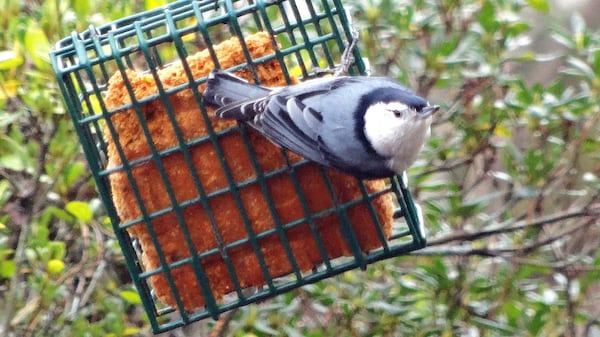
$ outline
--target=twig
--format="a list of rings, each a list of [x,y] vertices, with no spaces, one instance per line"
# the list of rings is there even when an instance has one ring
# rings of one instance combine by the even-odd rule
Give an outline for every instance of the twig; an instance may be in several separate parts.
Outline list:
[[[480,256],[487,257],[520,258],[513,255],[508,255],[512,253],[516,253],[525,255],[532,251],[544,246],[548,245],[556,241],[564,238],[592,224],[594,220],[591,220],[569,229],[560,232],[544,240],[534,242],[530,244],[517,247],[500,249],[461,247],[456,247],[434,248],[427,247],[422,250],[413,252],[412,255],[421,255],[425,256],[432,255],[441,255],[446,256],[450,255],[459,256]],[[506,233],[503,231],[497,231],[494,234]],[[461,240],[462,241],[472,241],[471,239]],[[539,225],[539,223],[529,224],[530,225]],[[520,227],[520,229],[526,228],[528,227]],[[548,222],[544,222],[546,225]],[[508,229],[514,229],[512,227]]]
[[[49,149],[50,141],[56,132],[57,128],[53,125],[47,133],[45,139],[41,140],[40,149],[37,159],[37,164],[33,175],[30,180],[32,185],[27,184],[25,188],[20,186],[17,190],[21,194],[21,199],[28,201],[24,203],[23,209],[24,219],[22,218],[19,236],[14,255],[15,271],[11,277],[9,289],[5,298],[4,315],[0,321],[0,336],[10,336],[11,324],[11,318],[14,313],[18,296],[18,292],[22,290],[21,281],[22,276],[20,272],[21,266],[25,261],[25,250],[30,230],[30,225],[33,215],[39,211],[40,206],[37,202],[39,191],[42,185],[41,178],[43,174]],[[36,132],[43,135],[43,130],[38,126]],[[36,122],[32,124],[38,125]]]
[[[576,317],[575,308],[575,300],[572,298],[570,289],[572,285],[571,275],[565,274],[567,281],[565,285],[566,306],[568,318],[566,323],[567,325],[567,333],[564,335],[567,337],[576,337],[575,315]]]
[[[229,325],[233,319],[236,313],[238,312],[239,308],[235,308],[223,314],[223,316],[221,320],[217,321],[210,334],[209,337],[222,337],[226,335]]]
[[[538,261],[537,260],[514,256],[511,260],[512,262],[523,265],[527,265],[556,270],[561,270],[567,268],[575,272],[583,272],[600,271],[600,266],[586,265],[578,265],[574,264],[578,259],[571,259],[559,261],[551,263]]]
[[[87,287],[86,290],[81,298],[81,304],[79,305],[84,305],[89,299],[99,280],[103,274],[105,269],[107,265],[107,262],[103,259],[101,260],[100,260],[92,277],[89,282]]]
[[[423,173],[418,174],[417,179],[429,175],[436,173],[443,172],[448,172],[462,166],[471,164],[473,162],[473,158],[469,157],[470,158],[463,158],[454,162],[439,166],[436,166],[436,168],[429,170],[421,172]]]
[[[6,300],[4,307],[4,315],[0,324],[0,336],[10,336],[10,323],[15,309],[18,291],[22,289],[21,280],[20,268],[25,259],[25,249],[30,230],[30,226],[26,225],[23,225],[19,234],[18,242],[15,251],[14,258],[16,269],[11,277],[9,289],[7,295],[5,296]],[[32,214],[28,213],[25,220],[28,224]]]
[[[583,209],[572,212],[565,212],[535,220],[523,221],[518,221],[512,224],[503,224],[486,229],[475,231],[462,230],[449,235],[430,239],[428,241],[428,246],[433,246],[446,244],[455,241],[472,241],[494,235],[513,232],[533,227],[540,227],[546,225],[555,223],[574,218],[590,216],[596,216],[600,215],[600,210],[590,209],[591,210]]]

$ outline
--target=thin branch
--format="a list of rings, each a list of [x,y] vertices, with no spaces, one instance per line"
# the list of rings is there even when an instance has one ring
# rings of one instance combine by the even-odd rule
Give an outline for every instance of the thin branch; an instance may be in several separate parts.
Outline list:
[[[436,248],[427,247],[421,250],[411,253],[412,255],[433,256],[431,255],[450,256],[470,256],[493,257],[498,257],[516,259],[521,262],[529,261],[513,254],[527,255],[532,251],[544,246],[551,244],[556,241],[562,239],[571,235],[577,231],[582,230],[594,223],[594,219],[591,220],[583,222],[579,225],[560,232],[544,240],[537,241],[530,244],[517,247],[499,249],[481,248],[476,248],[460,246],[451,246]],[[561,264],[557,265],[545,265],[554,268],[563,268],[567,265]],[[505,232],[499,232],[496,234],[503,233]],[[471,240],[463,240],[467,241]]]
[[[81,298],[80,306],[81,306],[85,305],[91,296],[92,293],[98,283],[99,279],[103,276],[107,263],[107,262],[103,259],[99,261],[98,265],[91,278],[86,289],[86,290]]]
[[[572,212],[565,212],[535,220],[520,221],[510,224],[502,224],[486,229],[474,231],[466,230],[458,231],[448,235],[428,240],[428,246],[434,246],[446,244],[455,241],[472,241],[499,234],[508,233],[534,227],[541,227],[546,225],[564,221],[569,219],[592,216],[600,216],[600,209],[584,209]]]
[[[83,293],[85,290],[86,281],[85,273],[81,273],[83,274],[77,275],[78,279],[77,286],[73,294],[72,300],[71,302],[72,304],[67,316],[70,320],[74,319],[77,313],[80,306],[84,303],[81,298]],[[85,223],[81,222],[80,225],[81,230],[82,252],[79,265],[85,265],[88,259],[89,243],[89,228]]]
[[[235,309],[229,311],[223,314],[224,317],[218,321],[217,321],[210,334],[209,337],[222,337],[226,336],[228,329],[229,326],[235,315],[239,310],[239,308],[235,308]]]
[[[25,250],[30,230],[30,226],[26,224],[22,225],[14,255],[15,267],[15,271],[11,277],[9,289],[5,297],[4,312],[0,322],[0,336],[10,336],[10,327],[11,319],[13,316],[16,305],[19,290],[22,290],[20,269],[22,264],[25,260]],[[25,218],[24,222],[28,223],[31,218],[31,213],[25,214]]]
[[[425,171],[422,172],[418,174],[418,180],[422,177],[436,173],[443,172],[447,172],[452,171],[459,167],[471,164],[474,158],[470,157],[468,158],[461,158],[461,159],[454,162],[443,165],[437,166],[433,169]]]
[[[36,131],[44,136],[40,143],[40,148],[36,160],[37,164],[33,175],[30,180],[32,184],[27,184],[25,188],[19,186],[18,193],[21,194],[20,198],[29,201],[24,204],[25,209],[23,209],[24,218],[21,222],[20,231],[14,255],[15,271],[11,277],[9,289],[5,297],[4,316],[0,318],[0,336],[6,336],[10,335],[11,327],[11,317],[13,316],[17,301],[19,291],[22,291],[22,275],[20,271],[22,265],[25,261],[25,250],[30,231],[30,224],[33,217],[43,207],[42,202],[38,202],[38,197],[42,184],[41,178],[44,172],[47,158],[49,150],[50,142],[57,129],[54,124],[47,130],[42,130],[39,123],[31,123],[38,126]]]
[[[575,320],[576,316],[575,309],[575,299],[571,295],[570,289],[572,285],[572,281],[571,276],[567,274],[566,277],[567,281],[565,285],[565,291],[564,291],[566,298],[566,305],[567,313],[568,317],[566,321],[567,327],[567,332],[566,337],[576,337],[576,331]]]

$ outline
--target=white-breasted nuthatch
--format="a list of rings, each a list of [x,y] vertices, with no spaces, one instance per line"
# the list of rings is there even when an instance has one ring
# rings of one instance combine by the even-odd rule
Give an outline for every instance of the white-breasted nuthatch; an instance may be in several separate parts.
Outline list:
[[[433,114],[439,110],[439,106],[430,105],[426,100],[395,81],[382,77],[346,76],[320,78],[281,88],[271,89],[252,84],[235,76],[219,70],[210,72],[204,94],[204,103],[218,108],[215,112],[216,117],[243,121],[257,130],[274,143],[320,164],[337,169],[362,179],[384,178],[401,173],[413,164],[429,133]]]

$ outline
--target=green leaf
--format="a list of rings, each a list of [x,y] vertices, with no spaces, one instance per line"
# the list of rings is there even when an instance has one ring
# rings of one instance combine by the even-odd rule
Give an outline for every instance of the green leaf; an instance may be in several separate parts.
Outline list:
[[[62,260],[66,255],[66,243],[62,241],[50,241],[47,246],[49,254],[50,257],[54,259],[60,259]]]
[[[74,10],[78,17],[85,17],[91,15],[91,4],[93,2],[87,1],[73,1],[72,5]]]
[[[141,299],[139,295],[136,291],[128,290],[124,290],[119,293],[120,297],[128,303],[136,305],[141,304]]]
[[[33,62],[38,69],[51,71],[49,58],[50,44],[44,31],[34,22],[30,20],[24,39],[25,49],[26,49]]]
[[[512,325],[516,325],[516,323],[522,316],[522,310],[516,301],[509,301],[504,303],[503,308],[506,315],[508,319],[508,323]]]
[[[590,65],[583,61],[577,58],[573,57],[568,57],[567,62],[570,67],[564,70],[563,69],[563,73],[570,74],[570,75],[579,76],[591,81],[595,78],[594,72]]]
[[[146,10],[153,9],[162,6],[166,5],[167,1],[165,0],[145,0],[144,2],[144,6]]]
[[[19,139],[12,136],[4,135],[0,135],[1,144],[4,146],[3,150],[5,150],[9,153],[0,156],[0,167],[9,169],[15,171],[28,171],[33,169],[33,162],[29,155],[26,147]]]
[[[5,99],[12,98],[17,96],[19,87],[22,85],[21,81],[14,79],[7,79],[0,83],[0,99]],[[3,115],[0,119],[0,125],[4,124],[5,121],[11,117],[7,118],[6,119]]]
[[[12,249],[5,249],[0,252],[0,279],[5,278],[10,278],[14,274],[16,270],[16,266],[14,260],[9,258],[15,253]]]
[[[367,304],[368,308],[377,312],[382,312],[391,315],[398,315],[408,310],[407,308],[401,307],[397,305],[388,303],[385,301],[374,301]]]
[[[579,14],[577,13],[571,17],[571,28],[574,34],[574,35],[583,34],[586,32],[587,28],[584,18]]]
[[[507,334],[511,334],[515,331],[514,330],[513,328],[503,323],[496,321],[488,319],[477,317],[473,317],[473,321],[477,323],[479,325],[486,328],[497,331],[500,331]]]
[[[492,1],[486,1],[482,7],[480,13],[478,17],[478,21],[483,28],[487,32],[491,32],[495,31],[498,26],[498,22],[496,20],[496,9],[492,3]]]
[[[142,331],[142,329],[135,327],[127,327],[123,332],[123,336],[131,336],[140,334]]]
[[[70,201],[65,207],[65,209],[79,220],[87,223],[91,222],[93,215],[92,209],[87,203],[79,201]]]
[[[65,184],[70,185],[74,183],[86,172],[86,168],[84,163],[80,161],[78,161],[71,164],[66,167],[64,172],[65,176]]]
[[[285,333],[286,336],[291,337],[304,337],[305,335],[301,333],[301,332],[294,328],[289,326],[284,326],[283,329]]]
[[[531,335],[538,336],[540,331],[544,326],[547,320],[547,310],[539,310],[542,308],[538,308],[534,316],[530,321],[527,327],[527,329],[530,333]],[[546,309],[546,307],[543,308]]]
[[[68,212],[61,208],[59,208],[55,206],[49,206],[46,210],[44,216],[51,218],[53,216],[66,221],[72,221],[72,217],[69,212]]]
[[[6,50],[4,51],[0,51],[0,70],[4,70],[13,69],[23,64],[23,58],[13,51],[15,50]]]
[[[553,40],[569,49],[571,49],[575,48],[575,43],[572,37],[569,33],[561,31],[555,31],[550,34],[550,36]]]
[[[544,13],[548,13],[550,9],[550,4],[548,0],[527,0],[528,5],[538,11]]]

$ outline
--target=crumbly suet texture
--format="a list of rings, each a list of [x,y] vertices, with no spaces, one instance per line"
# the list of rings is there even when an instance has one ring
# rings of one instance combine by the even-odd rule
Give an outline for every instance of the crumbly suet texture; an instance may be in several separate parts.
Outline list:
[[[148,225],[141,221],[126,229],[132,237],[138,238],[142,251],[142,262],[146,271],[161,269],[158,253],[160,249],[168,264],[190,258],[190,250],[202,253],[218,248],[215,229],[225,244],[248,238],[247,225],[257,234],[273,228],[275,224],[267,199],[258,183],[253,183],[237,188],[241,206],[230,190],[207,199],[210,212],[198,201],[199,191],[195,188],[193,170],[207,194],[230,187],[217,150],[210,140],[188,147],[193,169],[188,168],[182,151],[174,151],[160,159],[177,203],[193,201],[179,208],[194,246],[190,249],[157,165],[153,160],[139,163],[131,168],[145,211],[149,214],[163,210],[163,214],[152,217],[150,225],[156,236],[160,247],[154,246]],[[109,111],[117,111],[110,117],[118,138],[118,142],[128,162],[151,155],[150,147],[141,124],[147,124],[154,146],[160,151],[178,146],[177,133],[163,102],[159,98],[141,104],[143,121],[139,120],[135,111],[129,105],[131,100],[121,73],[117,72],[111,77],[105,102]],[[260,286],[266,282],[257,257],[261,255],[272,278],[289,274],[293,269],[279,235],[275,233],[258,240],[259,253],[247,242],[226,251],[241,287]],[[189,88],[168,96],[169,103],[174,113],[178,129],[186,142],[208,135],[207,125],[199,109],[199,103]],[[306,217],[301,200],[290,176],[285,172],[265,180],[272,206],[283,224]],[[218,142],[234,180],[239,183],[257,177],[241,133],[232,132],[219,138]],[[298,168],[295,173],[311,212],[316,213],[335,205],[317,165],[309,164]],[[114,205],[123,224],[141,219],[142,213],[132,185],[123,169],[117,169],[109,175]],[[305,272],[323,261],[309,225],[303,224],[284,230],[298,267]],[[206,303],[191,263],[184,263],[169,269],[186,311],[201,307]],[[222,255],[218,252],[200,259],[214,297],[220,301],[224,295],[234,291],[234,282]],[[361,203],[348,209],[348,217],[363,251],[375,249],[382,245],[367,205]],[[341,234],[337,215],[332,214],[313,220],[330,259],[352,254]],[[259,134],[248,128],[249,143],[262,171],[266,173],[284,167],[286,162],[279,148]],[[356,179],[333,170],[327,170],[339,202],[346,202],[363,197]],[[222,69],[246,62],[239,39],[232,38],[213,47]],[[138,101],[159,93],[152,74],[128,70],[125,75]],[[392,195],[387,193],[374,199],[372,203],[386,238],[390,236],[394,206]],[[284,86],[285,79],[277,59],[255,66],[262,83],[267,86]],[[157,71],[164,90],[189,82],[182,64],[178,62]],[[246,37],[245,42],[253,59],[274,53],[272,41],[267,33],[261,32]],[[195,79],[206,75],[214,68],[208,49],[187,57],[187,62]],[[168,305],[176,306],[175,299],[163,270],[158,273],[149,277],[149,282],[159,299]],[[104,135],[108,142],[108,169],[120,167],[122,163],[109,128],[105,128]],[[211,127],[216,131],[233,127],[237,122],[217,119],[209,111]],[[366,181],[367,191],[374,192],[386,188],[383,180]],[[235,75],[251,80],[250,70],[240,70]],[[298,162],[301,158],[291,154],[291,162]],[[241,209],[246,211],[248,222],[244,221]],[[216,226],[211,226],[212,217]]]

